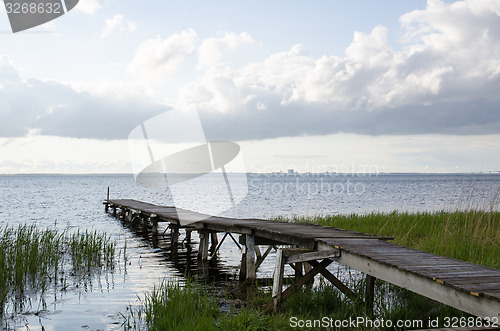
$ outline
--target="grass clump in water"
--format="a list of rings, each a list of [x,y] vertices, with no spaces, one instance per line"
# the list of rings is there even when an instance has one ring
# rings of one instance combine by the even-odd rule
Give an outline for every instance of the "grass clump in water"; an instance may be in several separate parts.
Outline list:
[[[116,243],[110,240],[109,236],[104,235],[97,232],[88,232],[82,233],[78,232],[71,235],[68,239],[68,243],[73,269],[78,272],[89,271],[96,268],[105,267],[109,269],[114,269],[114,262]]]
[[[77,233],[70,235],[49,229],[40,230],[34,225],[22,225],[16,228],[12,227],[0,228],[0,317],[5,316],[6,308],[10,304],[14,315],[25,310],[24,306],[28,298],[41,297],[49,288],[62,289],[66,287],[67,275],[77,276],[81,278],[91,277],[94,272],[104,269],[109,270],[114,269],[115,243],[110,240],[109,236],[95,232]]]
[[[244,308],[237,312],[222,312],[215,297],[211,294],[209,289],[198,285],[188,280],[184,286],[178,283],[166,282],[157,287],[151,292],[146,294],[144,298],[140,300],[137,306],[129,306],[127,315],[123,315],[125,330],[254,330],[274,330],[285,329],[289,324],[278,316],[271,316],[250,308]]]

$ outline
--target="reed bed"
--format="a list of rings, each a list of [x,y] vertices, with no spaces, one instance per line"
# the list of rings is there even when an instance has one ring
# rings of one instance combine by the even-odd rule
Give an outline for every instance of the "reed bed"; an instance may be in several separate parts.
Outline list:
[[[440,255],[454,258],[490,267],[500,269],[500,212],[492,210],[474,210],[447,212],[443,211],[435,213],[428,212],[410,213],[406,212],[376,213],[365,215],[352,214],[304,218],[300,217],[293,218],[291,222],[306,222],[379,235],[394,237],[394,242],[398,244]]]
[[[16,228],[12,227],[0,227],[0,317],[4,317],[6,305],[11,304],[13,314],[22,312],[27,298],[40,297],[50,288],[59,289],[64,289],[68,286],[67,281],[68,277],[76,276],[80,281],[104,269],[113,270],[116,243],[110,240],[109,236],[95,232],[89,232],[69,234],[50,229],[37,229],[35,225],[22,225]]]
[[[127,315],[122,315],[124,320],[124,330],[190,330],[210,331],[215,330],[280,330],[287,325],[286,321],[276,316],[267,315],[253,309],[244,308],[237,312],[222,312],[219,308],[217,300],[213,294],[214,288],[198,285],[189,279],[184,286],[176,282],[164,282],[145,295],[135,306],[129,305]]]

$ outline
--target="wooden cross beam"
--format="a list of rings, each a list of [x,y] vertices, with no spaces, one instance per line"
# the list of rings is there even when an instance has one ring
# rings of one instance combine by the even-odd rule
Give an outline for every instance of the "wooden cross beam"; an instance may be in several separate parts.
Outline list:
[[[307,273],[284,291],[282,292],[283,279],[285,259],[284,258],[282,249],[278,249],[277,256],[277,260],[275,272],[274,276],[273,289],[273,299],[270,303],[265,306],[264,310],[267,312],[274,311],[276,312],[278,308],[280,303],[285,300],[301,288],[301,287],[312,279],[326,267],[334,261],[327,259],[325,259]]]

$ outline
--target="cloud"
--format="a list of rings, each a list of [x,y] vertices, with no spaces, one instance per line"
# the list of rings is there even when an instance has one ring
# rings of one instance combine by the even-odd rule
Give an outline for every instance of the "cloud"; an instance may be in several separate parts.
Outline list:
[[[134,52],[134,56],[128,67],[128,71],[134,75],[148,79],[152,79],[173,73],[186,58],[196,50],[196,41],[197,37],[196,32],[192,29],[187,29],[178,34],[171,35],[167,39],[163,40],[159,37],[147,40],[141,43]]]
[[[20,77],[18,72],[14,67],[10,60],[7,56],[3,55],[4,56],[0,56],[0,87],[2,83],[9,83],[16,82],[20,81]]]
[[[98,0],[80,0],[78,4],[75,8],[77,10],[81,11],[86,14],[91,15],[93,15],[97,10],[101,8],[101,6]]]
[[[79,91],[71,86],[51,81],[44,81],[33,79],[25,81],[20,78],[16,70],[4,57],[0,57],[0,113],[0,137],[22,137],[31,134],[38,134],[54,136],[79,138],[112,139],[126,139],[129,133],[136,125],[153,116],[168,110],[168,107],[148,101],[133,95],[117,97],[110,93],[94,94],[84,91]]]
[[[402,47],[396,49],[388,42],[386,26],[376,26],[369,33],[355,32],[351,43],[343,56],[326,55],[319,57],[308,56],[306,45],[294,45],[288,50],[275,53],[258,62],[236,65],[224,60],[224,56],[242,46],[257,44],[248,33],[229,33],[199,41],[195,30],[189,29],[165,38],[159,37],[142,42],[136,49],[127,69],[138,81],[150,84],[176,72],[184,61],[195,53],[198,57],[198,77],[179,89],[176,107],[195,107],[200,110],[203,125],[209,139],[245,140],[295,136],[335,134],[339,132],[374,135],[444,134],[469,135],[500,133],[500,13],[499,1],[469,0],[447,3],[437,0],[429,0],[426,9],[409,12],[400,18],[404,35]],[[93,88],[80,83],[81,87],[37,80],[22,81],[13,65],[5,58],[0,58],[0,132],[5,136],[22,136],[33,130],[49,135],[110,139],[126,136],[132,127],[166,108],[148,101],[152,96],[146,93],[130,93],[127,99],[118,98],[113,84],[102,84]],[[109,24],[111,31],[118,31],[125,19],[116,15]]]
[[[198,69],[205,69],[219,62],[223,56],[224,52],[229,51],[235,52],[238,47],[245,45],[252,45],[256,44],[255,40],[246,32],[242,32],[239,34],[232,33],[225,33],[222,37],[214,38],[208,38],[204,39],[201,45],[198,49],[199,56]]]
[[[223,63],[211,65],[199,79],[184,86],[180,91],[179,106],[195,105],[200,109],[207,133],[216,139],[252,139],[343,132],[377,135],[382,134],[479,134],[500,133],[500,8],[497,1],[466,0],[449,4],[438,0],[430,0],[424,10],[413,11],[401,17],[401,25],[405,33],[403,49],[395,49],[388,43],[386,27],[377,26],[369,33],[356,32],[343,57],[327,56],[316,58],[307,55],[305,45],[295,45],[288,51],[273,54],[261,62],[240,66]]]
[[[134,32],[137,28],[137,27],[135,23],[129,21],[127,22],[124,21],[124,16],[120,14],[116,14],[111,18],[107,19],[106,22],[105,26],[102,31],[101,36],[102,38],[106,38],[116,32],[120,32],[121,33],[127,31]]]

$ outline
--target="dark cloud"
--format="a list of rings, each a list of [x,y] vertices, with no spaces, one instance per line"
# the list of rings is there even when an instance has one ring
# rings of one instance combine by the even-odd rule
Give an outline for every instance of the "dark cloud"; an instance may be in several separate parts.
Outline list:
[[[286,136],[319,135],[338,133],[350,133],[371,135],[448,134],[461,135],[500,134],[500,103],[490,102],[482,100],[474,100],[466,102],[437,102],[431,105],[412,105],[393,108],[382,108],[374,110],[326,110],[324,105],[290,105],[286,107],[275,105],[277,109],[270,109],[266,111],[254,111],[240,112],[233,114],[202,114],[201,118],[208,140],[244,140],[273,138]]]
[[[32,130],[44,135],[48,135],[79,138],[112,139],[126,139],[131,130],[145,120],[168,109],[167,107],[132,98],[119,99],[110,97],[96,96],[86,92],[78,92],[68,86],[53,82],[45,82],[37,80],[30,80],[26,82],[5,83],[0,91],[0,137],[16,137],[25,136]]]

